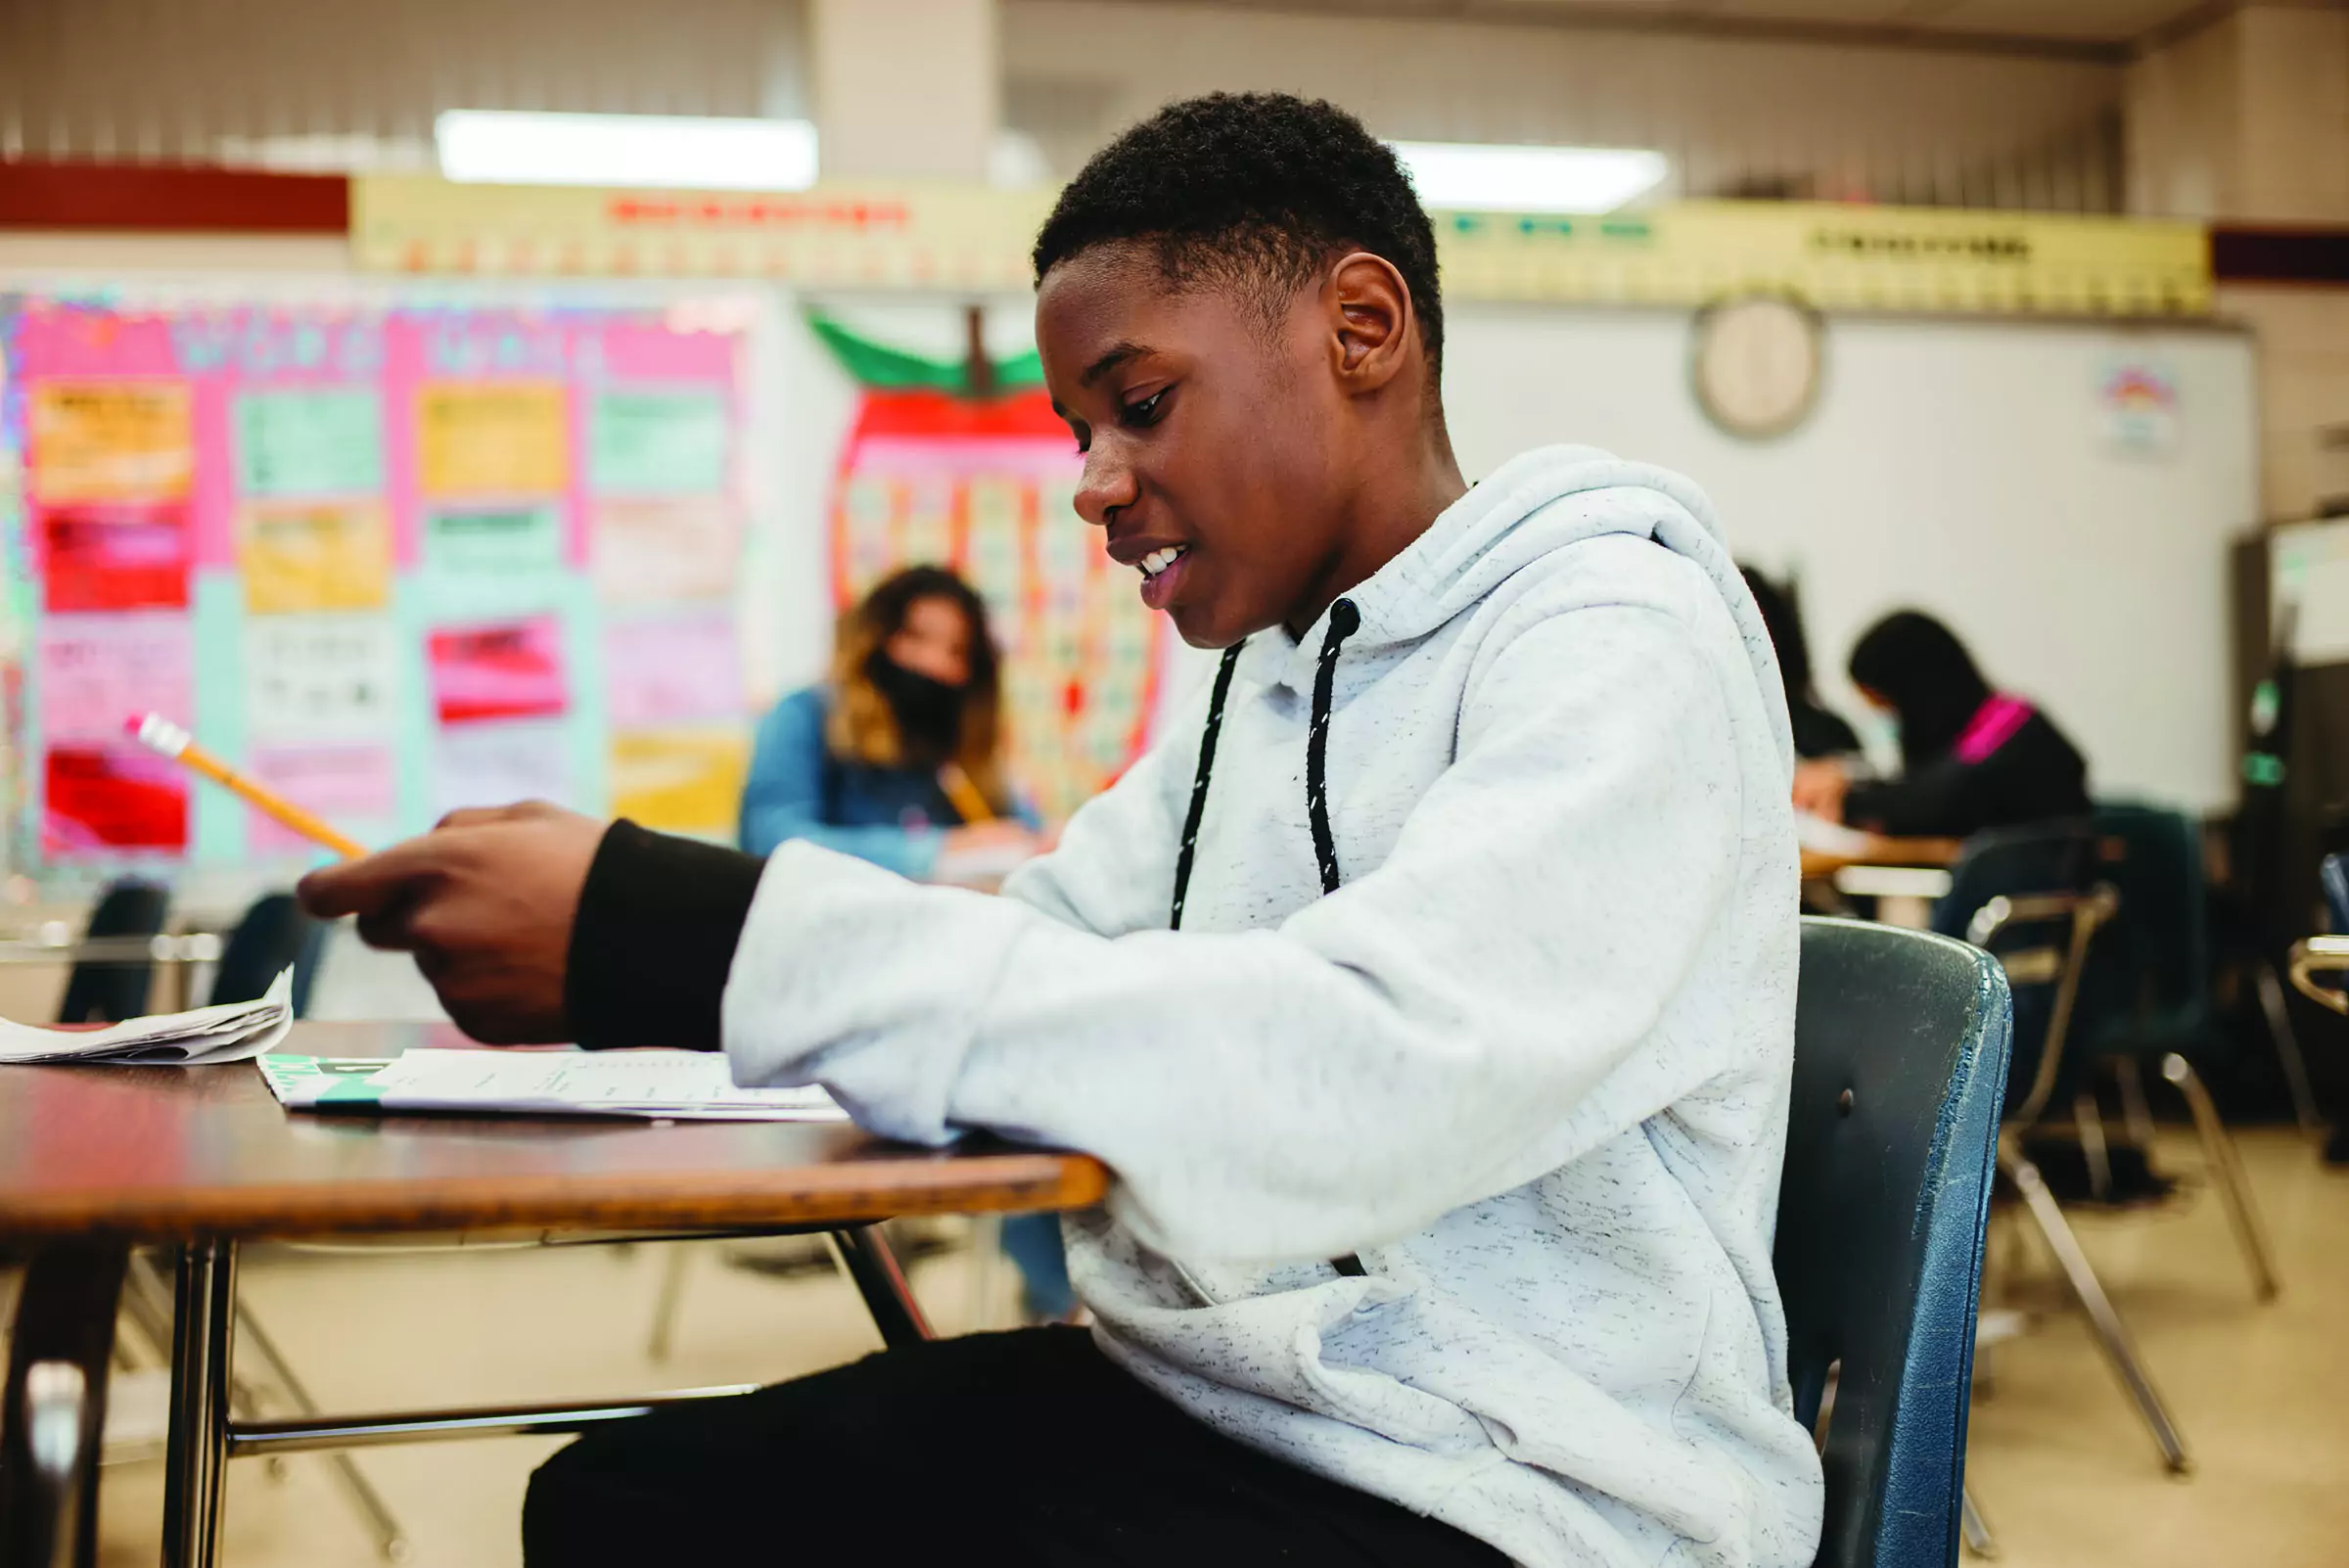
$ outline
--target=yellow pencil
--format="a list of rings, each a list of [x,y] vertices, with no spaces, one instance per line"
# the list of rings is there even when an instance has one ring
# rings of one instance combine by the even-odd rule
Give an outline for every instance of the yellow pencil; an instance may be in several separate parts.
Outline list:
[[[963,819],[964,824],[972,825],[993,820],[995,813],[987,799],[959,764],[949,761],[939,769],[938,778],[943,790]]]
[[[305,808],[246,778],[195,743],[188,730],[152,712],[142,719],[131,719],[127,725],[139,743],[226,788],[284,826],[348,859],[362,858],[372,852],[339,832]]]

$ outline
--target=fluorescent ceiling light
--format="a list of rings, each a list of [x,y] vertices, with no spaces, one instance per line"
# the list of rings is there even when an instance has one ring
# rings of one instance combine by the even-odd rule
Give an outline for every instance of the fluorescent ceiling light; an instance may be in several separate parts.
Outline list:
[[[1651,150],[1455,143],[1399,142],[1391,144],[1409,174],[1423,206],[1438,209],[1535,212],[1596,213],[1613,210],[1662,183],[1670,169],[1664,155]]]
[[[807,120],[535,113],[459,110],[440,113],[435,124],[440,170],[450,180],[468,182],[780,191],[811,187],[818,171],[816,127]]]

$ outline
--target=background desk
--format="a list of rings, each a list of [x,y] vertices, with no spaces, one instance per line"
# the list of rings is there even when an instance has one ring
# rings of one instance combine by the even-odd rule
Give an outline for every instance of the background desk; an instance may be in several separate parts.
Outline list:
[[[704,1233],[722,1230],[839,1229],[844,1258],[890,1339],[887,1294],[903,1290],[893,1259],[858,1227],[891,1216],[1074,1208],[1101,1201],[1108,1172],[1089,1157],[973,1140],[941,1152],[889,1143],[844,1124],[650,1123],[579,1119],[324,1116],[284,1112],[250,1062],[210,1068],[0,1068],[0,1242],[46,1242],[102,1278],[133,1242],[164,1242],[179,1247],[165,1529],[165,1563],[207,1567],[213,1560],[224,1462],[231,1450],[227,1390],[237,1240],[350,1234],[567,1230]],[[417,1045],[462,1041],[442,1025],[297,1024],[284,1049],[324,1056],[388,1057]],[[34,1269],[19,1307],[20,1329],[49,1310],[40,1295],[70,1296],[69,1271]],[[511,1419],[477,1430],[525,1430]]]

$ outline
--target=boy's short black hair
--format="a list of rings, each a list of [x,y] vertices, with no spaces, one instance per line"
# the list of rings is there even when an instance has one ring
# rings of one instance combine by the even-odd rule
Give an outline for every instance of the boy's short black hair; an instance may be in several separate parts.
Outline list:
[[[1172,104],[1120,135],[1095,155],[1060,195],[1032,254],[1038,284],[1053,265],[1097,245],[1131,241],[1153,246],[1170,281],[1228,284],[1267,295],[1281,290],[1280,306],[1334,255],[1359,248],[1394,264],[1410,292],[1431,368],[1440,368],[1443,324],[1433,228],[1394,152],[1348,113],[1324,101],[1268,93],[1216,94]]]

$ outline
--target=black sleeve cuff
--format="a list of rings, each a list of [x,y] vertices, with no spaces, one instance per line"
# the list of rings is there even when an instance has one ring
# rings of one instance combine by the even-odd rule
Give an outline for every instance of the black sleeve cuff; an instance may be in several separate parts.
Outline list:
[[[733,956],[765,862],[730,849],[652,832],[622,818],[607,829],[583,885],[568,952],[565,1006],[576,1042],[587,1049],[649,1046],[714,1050],[721,1047],[720,1003]]]

